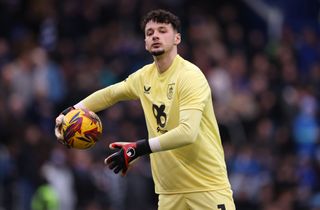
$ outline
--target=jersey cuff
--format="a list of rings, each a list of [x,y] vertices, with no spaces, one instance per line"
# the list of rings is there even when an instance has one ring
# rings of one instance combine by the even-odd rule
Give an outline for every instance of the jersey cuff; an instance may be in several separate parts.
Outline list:
[[[83,104],[81,100],[80,102],[74,105],[73,107],[76,109],[86,109],[86,108]]]
[[[160,141],[158,137],[153,138],[149,139],[149,145],[152,152],[157,152],[161,151]]]

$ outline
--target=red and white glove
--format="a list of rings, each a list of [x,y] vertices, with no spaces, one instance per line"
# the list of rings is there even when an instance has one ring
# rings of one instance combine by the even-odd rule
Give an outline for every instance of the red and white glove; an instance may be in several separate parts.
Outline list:
[[[108,165],[108,167],[112,170],[117,174],[121,171],[122,175],[125,176],[131,162],[140,156],[151,153],[151,150],[148,141],[149,140],[143,139],[136,142],[115,142],[110,144],[109,147],[111,149],[118,149],[118,151],[107,157],[104,162]]]

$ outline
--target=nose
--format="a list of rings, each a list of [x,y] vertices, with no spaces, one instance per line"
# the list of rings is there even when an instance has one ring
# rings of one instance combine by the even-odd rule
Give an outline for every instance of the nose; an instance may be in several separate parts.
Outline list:
[[[157,31],[156,33],[155,31],[152,37],[152,40],[158,40],[159,38]]]

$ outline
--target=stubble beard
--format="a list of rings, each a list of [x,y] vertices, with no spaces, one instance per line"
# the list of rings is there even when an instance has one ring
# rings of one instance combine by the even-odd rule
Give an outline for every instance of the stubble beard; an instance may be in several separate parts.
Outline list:
[[[165,52],[162,48],[161,50],[151,51],[149,52],[154,56],[159,56],[164,54]]]

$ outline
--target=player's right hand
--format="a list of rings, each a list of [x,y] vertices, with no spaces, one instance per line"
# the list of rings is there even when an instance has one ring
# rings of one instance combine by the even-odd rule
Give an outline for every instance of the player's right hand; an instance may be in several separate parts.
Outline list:
[[[62,125],[64,118],[65,115],[69,112],[75,108],[71,106],[72,107],[69,107],[62,111],[56,119],[55,126],[55,135],[59,143],[64,144],[62,145],[66,145],[62,132]]]

